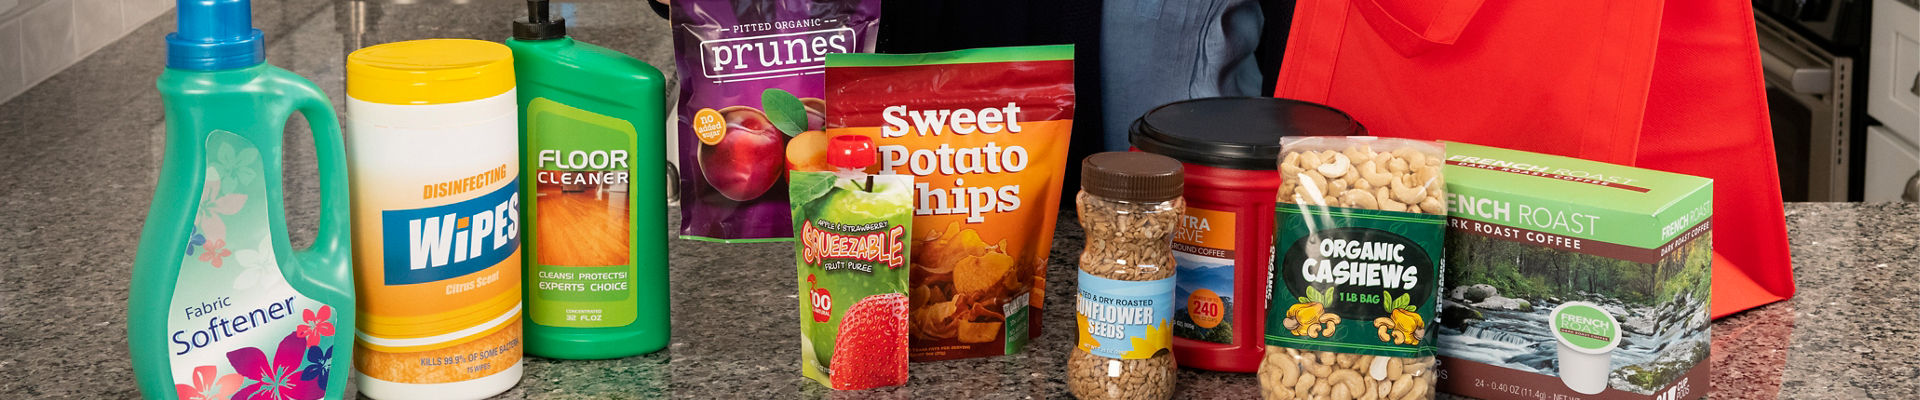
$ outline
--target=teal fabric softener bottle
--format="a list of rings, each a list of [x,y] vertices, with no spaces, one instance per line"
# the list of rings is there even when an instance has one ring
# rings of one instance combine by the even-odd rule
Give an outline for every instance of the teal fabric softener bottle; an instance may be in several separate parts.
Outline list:
[[[526,216],[524,253],[526,352],[543,357],[565,359],[605,359],[648,353],[665,347],[669,336],[664,139],[664,77],[657,69],[627,55],[566,37],[564,20],[549,17],[547,0],[529,0],[529,20],[514,22],[514,36],[505,43],[513,52],[518,89],[525,184],[522,216]]]
[[[165,154],[133,268],[128,311],[131,358],[140,390],[148,398],[246,398],[339,399],[343,395],[351,363],[354,305],[350,261],[348,199],[343,143],[336,115],[324,93],[307,79],[265,63],[261,31],[251,28],[249,0],[179,0],[177,33],[167,35],[167,66],[157,82],[165,106]],[[282,182],[283,129],[290,115],[301,112],[311,127],[318,160],[321,203],[317,236],[310,248],[291,249],[283,211]]]

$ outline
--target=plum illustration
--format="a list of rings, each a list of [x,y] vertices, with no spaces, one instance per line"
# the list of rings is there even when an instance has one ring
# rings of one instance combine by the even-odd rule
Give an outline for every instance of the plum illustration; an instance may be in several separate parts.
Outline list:
[[[727,125],[726,134],[714,145],[701,144],[697,156],[698,164],[706,181],[726,198],[737,201],[747,201],[761,196],[785,175],[785,148],[786,136],[781,134],[762,111],[747,106],[732,106],[719,111]]]
[[[826,105],[824,100],[817,98],[801,98],[800,101],[806,109],[807,123],[807,131],[818,131],[824,129],[824,114]]]
[[[790,139],[785,152],[787,169],[798,171],[833,171],[832,167],[827,164],[826,157],[829,137],[825,132],[817,131],[806,131]]]

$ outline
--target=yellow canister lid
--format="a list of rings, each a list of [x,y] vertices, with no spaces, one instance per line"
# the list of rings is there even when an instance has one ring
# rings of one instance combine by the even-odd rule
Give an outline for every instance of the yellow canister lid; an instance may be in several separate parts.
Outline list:
[[[429,39],[389,43],[366,47],[353,52],[347,57],[346,80],[348,96],[366,102],[403,105],[446,104],[483,99],[499,95],[515,87],[515,78],[510,49],[501,44],[488,41],[464,39]]]

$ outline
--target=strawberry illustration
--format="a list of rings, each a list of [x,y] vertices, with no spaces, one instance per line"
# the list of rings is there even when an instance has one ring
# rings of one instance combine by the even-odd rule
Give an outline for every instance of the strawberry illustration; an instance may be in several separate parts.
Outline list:
[[[900,293],[886,293],[863,298],[851,306],[843,316],[830,365],[832,371],[831,380],[833,389],[850,390],[866,389],[904,384],[907,379],[907,314],[908,297]]]

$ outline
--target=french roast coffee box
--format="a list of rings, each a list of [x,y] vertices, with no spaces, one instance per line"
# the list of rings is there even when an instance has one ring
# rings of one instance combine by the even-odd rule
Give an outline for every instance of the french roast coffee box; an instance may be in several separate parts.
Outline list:
[[[1438,337],[1441,391],[1485,399],[1638,399],[1681,400],[1701,398],[1709,391],[1712,181],[1704,178],[1577,159],[1460,143],[1447,143],[1446,167],[1449,219]]]

